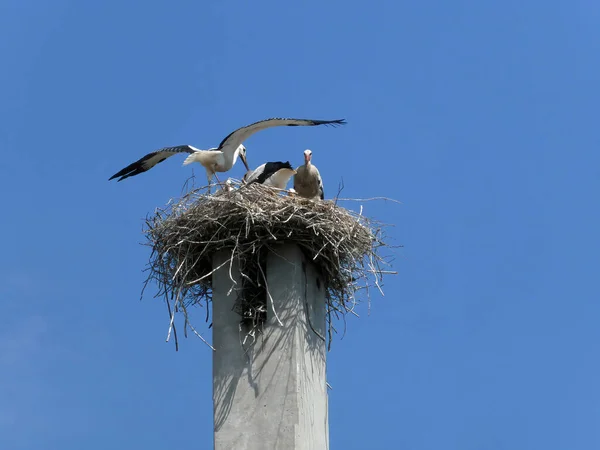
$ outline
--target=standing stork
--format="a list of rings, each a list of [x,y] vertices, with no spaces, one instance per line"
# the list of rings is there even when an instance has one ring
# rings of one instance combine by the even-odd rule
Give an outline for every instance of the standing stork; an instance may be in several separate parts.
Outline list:
[[[246,158],[246,150],[242,143],[252,135],[257,132],[268,128],[280,126],[295,126],[342,125],[346,123],[344,119],[334,120],[293,119],[279,118],[271,118],[254,123],[236,130],[225,137],[218,147],[207,150],[201,150],[189,145],[184,145],[164,148],[148,154],[115,174],[109,180],[119,177],[118,181],[145,172],[166,159],[176,154],[185,152],[189,154],[183,163],[185,165],[198,162],[205,168],[209,185],[214,175],[218,182],[217,172],[225,172],[231,169],[239,156],[248,171],[249,169]]]
[[[245,174],[242,181],[246,184],[257,183],[284,190],[290,179],[296,172],[291,165],[289,161],[285,162],[278,161],[276,162],[268,162],[263,164],[254,170]]]
[[[305,164],[296,168],[296,175],[294,176],[293,187],[295,192],[302,197],[308,198],[314,200],[320,199],[324,200],[324,194],[323,183],[318,168],[311,163],[312,155],[312,151],[307,148],[304,152],[304,156]]]

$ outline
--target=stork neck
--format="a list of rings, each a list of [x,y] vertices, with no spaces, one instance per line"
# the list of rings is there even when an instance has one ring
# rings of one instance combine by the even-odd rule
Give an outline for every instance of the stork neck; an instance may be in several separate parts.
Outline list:
[[[238,158],[240,149],[238,148],[233,151],[229,150],[231,149],[226,149],[222,152],[223,156],[224,165],[227,167],[231,168],[236,162]]]

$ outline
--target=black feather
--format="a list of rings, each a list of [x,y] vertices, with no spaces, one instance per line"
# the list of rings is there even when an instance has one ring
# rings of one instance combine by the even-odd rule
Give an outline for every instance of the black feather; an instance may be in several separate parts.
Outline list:
[[[282,169],[287,169],[294,170],[289,161],[285,162],[278,161],[276,162],[266,162],[263,172],[252,182],[256,182],[262,184],[270,177],[277,172]]]
[[[228,134],[221,142],[218,147],[218,149],[222,149],[226,142],[236,133],[242,130],[247,129],[261,123],[273,120],[292,120],[303,121],[308,122],[308,126],[327,125],[335,126],[347,124],[346,123],[345,119],[329,120],[298,119],[290,118],[268,118],[237,129]],[[301,124],[288,124],[284,126],[307,126],[307,124],[299,125]]]
[[[109,181],[115,178],[120,177],[117,181],[121,181],[131,176],[135,176],[148,170],[167,159],[168,157],[178,153],[193,153],[195,152],[189,145],[180,145],[182,146],[166,147],[148,154],[124,168],[109,178]],[[166,153],[166,156],[165,156],[152,165],[146,164],[148,160],[160,153]]]
[[[159,152],[152,152],[139,159],[139,160],[129,165],[118,172],[111,177],[108,181],[118,177],[122,177],[116,181],[120,181],[128,177],[133,176],[148,170],[143,168],[143,163],[145,162],[157,154]]]

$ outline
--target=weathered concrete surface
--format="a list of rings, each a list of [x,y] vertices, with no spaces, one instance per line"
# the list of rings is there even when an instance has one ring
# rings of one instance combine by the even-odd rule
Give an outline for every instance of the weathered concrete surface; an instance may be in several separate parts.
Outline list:
[[[233,284],[232,279],[242,286],[237,266],[227,264],[213,274],[213,345],[217,351],[213,353],[213,390],[215,430],[214,436],[215,450],[268,450],[272,449],[325,450],[329,448],[326,380],[325,376],[326,360],[325,342],[315,333],[325,337],[325,305],[324,286],[311,264],[305,261],[302,254],[296,246],[286,244],[279,247],[275,253],[269,255],[267,263],[267,278],[270,295],[267,320],[261,337],[242,346],[244,333],[240,329],[240,316],[231,311],[237,295],[235,288],[227,295]],[[229,257],[228,253],[222,252],[214,256],[213,266],[217,267]]]

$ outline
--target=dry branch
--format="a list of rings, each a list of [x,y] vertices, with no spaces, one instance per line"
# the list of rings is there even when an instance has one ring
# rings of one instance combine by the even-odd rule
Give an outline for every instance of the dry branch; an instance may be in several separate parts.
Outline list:
[[[152,250],[148,267],[149,274],[145,286],[154,279],[158,288],[157,296],[163,296],[170,305],[170,317],[169,332],[174,326],[172,316],[178,311],[185,315],[184,327],[190,326],[186,310],[191,306],[208,306],[212,298],[212,257],[218,250],[232,249],[231,260],[227,261],[230,277],[233,259],[239,264],[242,278],[242,289],[238,289],[237,311],[251,333],[255,333],[266,317],[266,282],[263,269],[268,251],[283,241],[298,245],[325,279],[329,342],[334,331],[332,318],[344,318],[345,314],[354,312],[359,291],[368,293],[368,286],[376,286],[380,292],[383,274],[395,273],[381,268],[388,263],[380,254],[380,249],[386,246],[381,225],[359,213],[337,206],[336,199],[317,202],[285,194],[259,184],[245,185],[233,180],[230,190],[222,189],[211,195],[204,193],[204,188],[192,189],[179,199],[173,199],[146,219],[145,231],[148,244]]]

